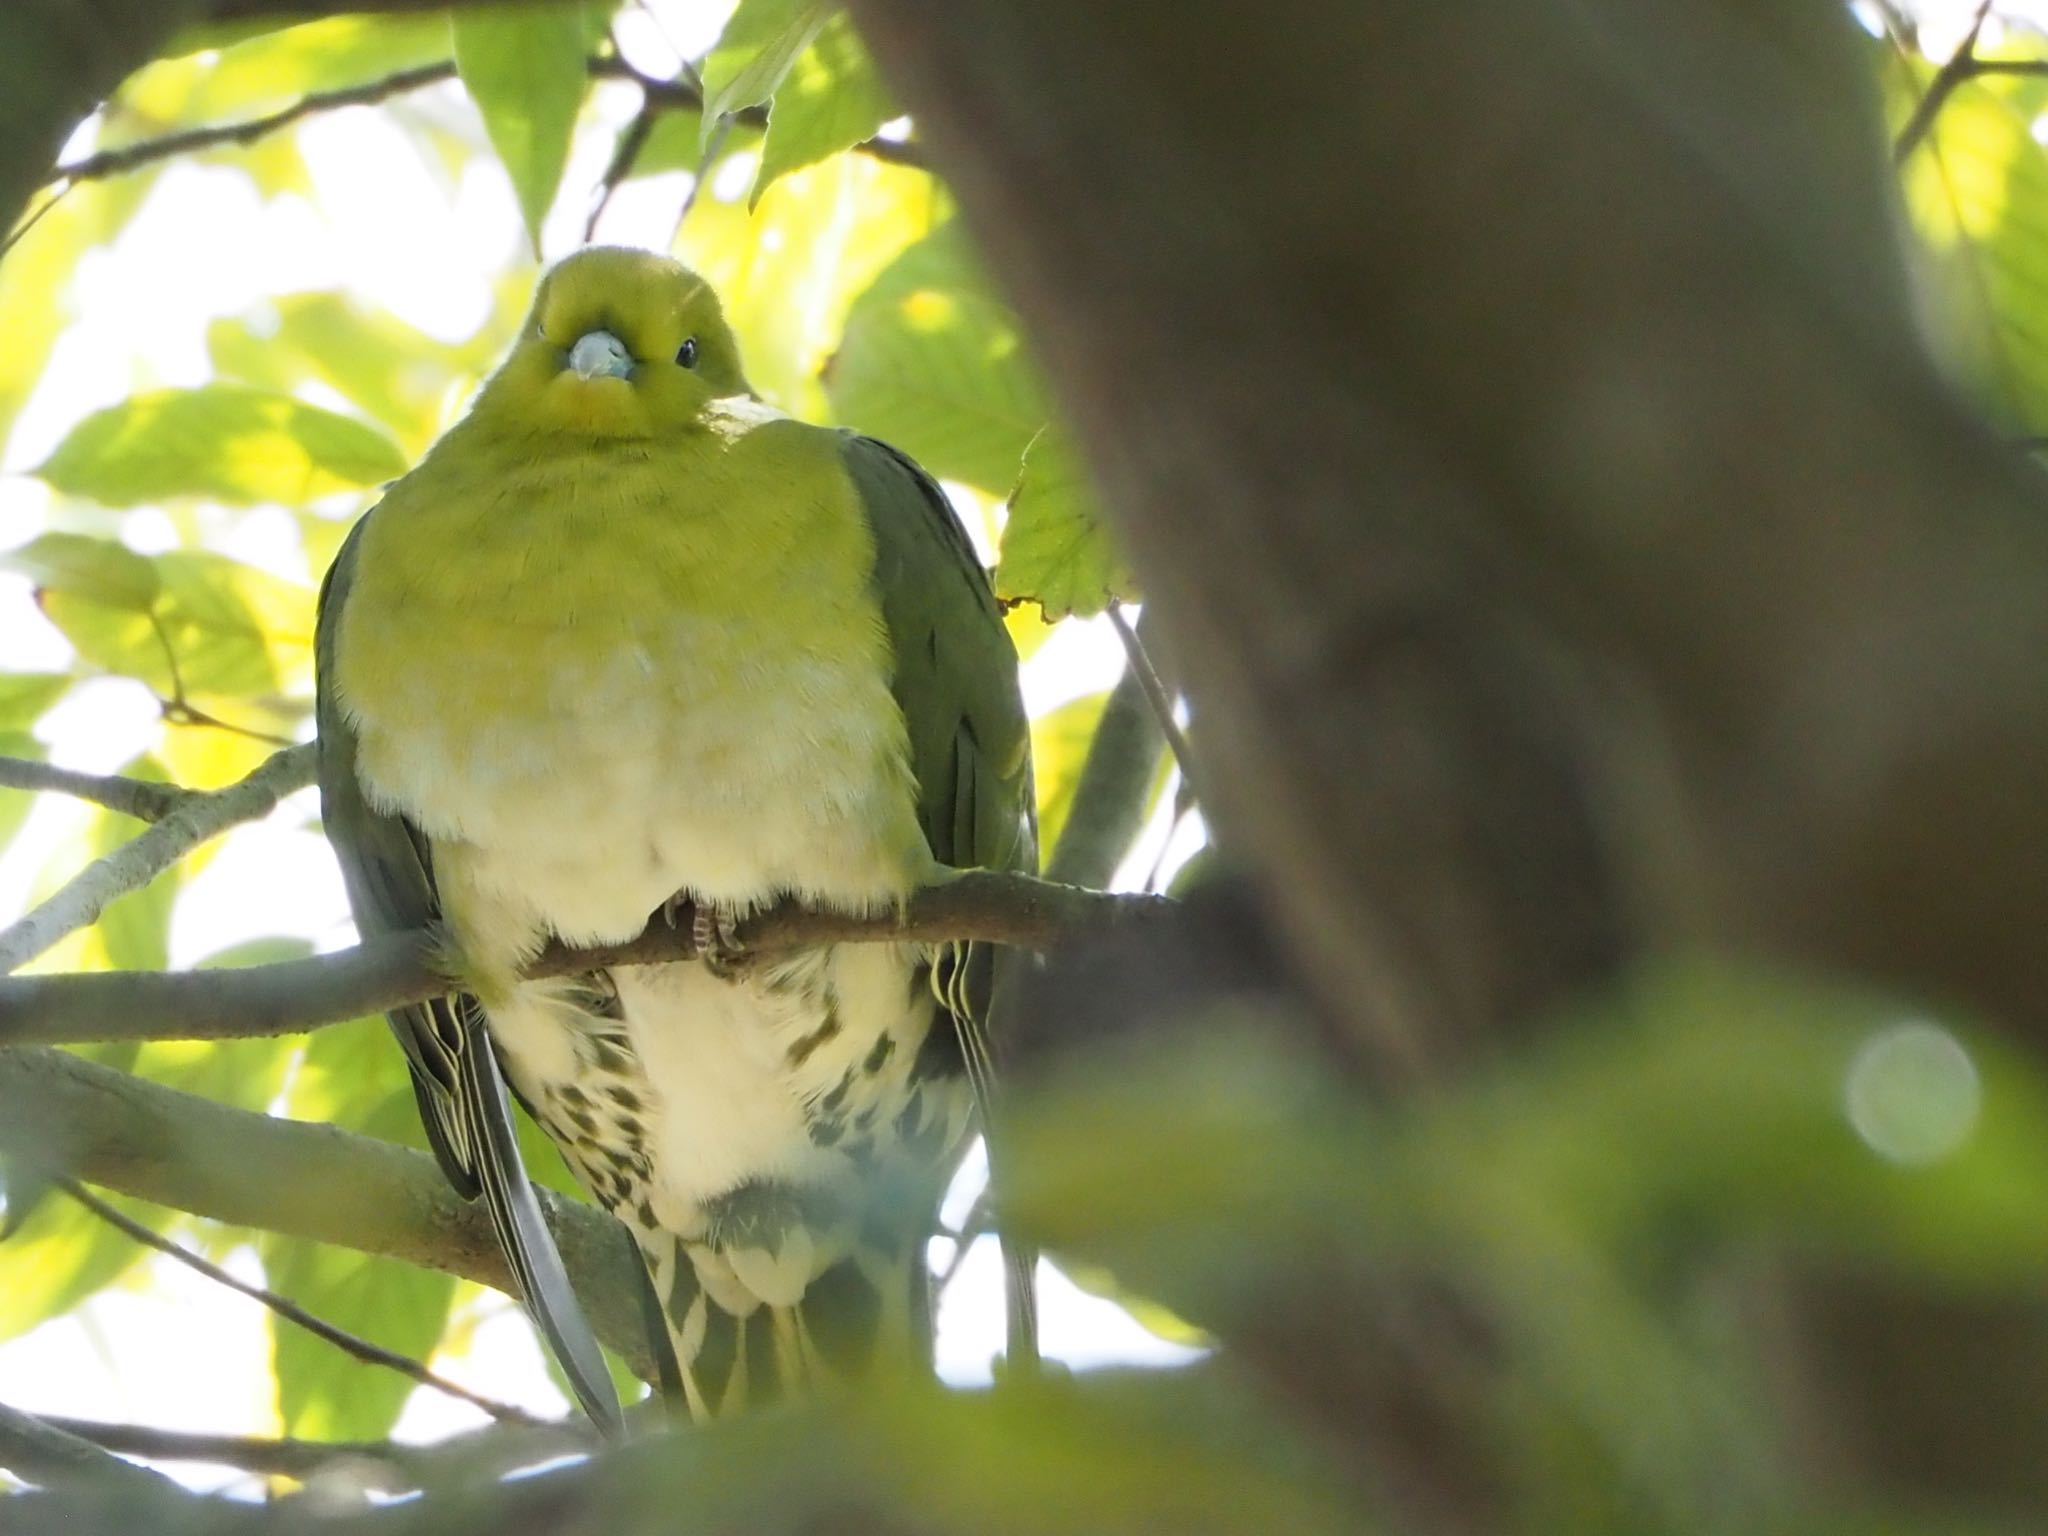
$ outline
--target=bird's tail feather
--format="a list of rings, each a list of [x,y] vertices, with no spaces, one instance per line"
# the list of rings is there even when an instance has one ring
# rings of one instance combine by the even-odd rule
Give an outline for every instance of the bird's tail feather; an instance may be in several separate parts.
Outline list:
[[[756,1304],[743,1312],[730,1309],[713,1290],[730,1299],[729,1285],[706,1286],[704,1269],[730,1274],[720,1255],[659,1232],[641,1236],[650,1277],[666,1320],[688,1410],[696,1421],[731,1415],[772,1402],[811,1395],[860,1379],[875,1369],[911,1367],[930,1352],[929,1288],[921,1241],[906,1240],[886,1250],[859,1249],[822,1270],[793,1305]]]
[[[586,1413],[607,1436],[623,1432],[623,1414],[603,1355],[568,1278],[517,1148],[508,1098],[488,1032],[475,1020],[466,1031],[465,1048],[458,1054],[458,1112],[480,1190],[501,1245],[513,1269],[521,1297]]]

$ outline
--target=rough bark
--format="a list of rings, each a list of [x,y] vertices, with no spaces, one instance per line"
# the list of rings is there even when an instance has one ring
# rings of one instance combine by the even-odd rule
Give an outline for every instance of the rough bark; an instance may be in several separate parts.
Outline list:
[[[1313,976],[1362,1033],[1407,1060],[1432,1060],[1607,972],[1632,941],[1709,937],[1871,974],[2041,1026],[2048,964],[2033,918],[2048,901],[2048,751],[2048,526],[2040,484],[1947,393],[1911,333],[1883,216],[1882,145],[1861,96],[1829,89],[1854,76],[1843,18],[1819,4],[1759,20],[1744,6],[1451,3],[1125,6],[854,0],[859,14],[1049,362],[1195,695],[1224,833],[1258,868]],[[1631,807],[1625,836],[1602,838],[1587,800]],[[1653,850],[1618,876],[1607,850]],[[1672,793],[1618,794],[1641,777]]]

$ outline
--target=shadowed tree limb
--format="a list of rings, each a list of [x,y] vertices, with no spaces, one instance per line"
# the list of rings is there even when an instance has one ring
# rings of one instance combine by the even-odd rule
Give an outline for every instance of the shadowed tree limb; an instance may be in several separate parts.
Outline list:
[[[409,1492],[432,1478],[452,1473],[489,1474],[591,1449],[590,1434],[572,1424],[527,1428],[494,1427],[462,1434],[426,1447],[390,1441],[328,1441],[221,1434],[42,1415],[40,1423],[120,1455],[167,1461],[224,1465],[262,1476],[282,1476],[302,1480],[340,1471],[354,1487],[387,1493]]]
[[[5,1405],[0,1405],[0,1466],[29,1482],[46,1487],[82,1486],[154,1499],[183,1500],[185,1491],[158,1472],[132,1464],[56,1424]]]
[[[229,1108],[52,1049],[0,1050],[0,1153],[125,1194],[223,1222],[333,1244],[454,1274],[514,1294],[511,1277],[484,1207],[463,1201],[428,1154],[335,1129]],[[599,1337],[644,1375],[651,1373],[636,1264],[623,1228],[601,1210],[543,1189],[539,1192],[562,1255]]]

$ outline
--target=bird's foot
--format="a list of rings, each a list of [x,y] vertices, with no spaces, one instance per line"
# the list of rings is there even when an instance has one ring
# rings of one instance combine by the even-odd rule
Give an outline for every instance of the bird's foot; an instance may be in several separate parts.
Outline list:
[[[683,915],[687,911],[692,952],[713,975],[727,981],[736,981],[745,976],[750,960],[739,934],[740,914],[737,909],[679,892],[662,905],[661,914],[671,928],[679,926]]]

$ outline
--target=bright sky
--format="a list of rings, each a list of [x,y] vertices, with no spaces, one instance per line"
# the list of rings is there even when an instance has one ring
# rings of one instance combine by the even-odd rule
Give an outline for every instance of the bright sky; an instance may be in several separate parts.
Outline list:
[[[385,112],[360,107],[313,119],[299,133],[315,192],[263,202],[246,177],[228,168],[171,167],[113,246],[89,254],[76,273],[76,313],[0,459],[0,548],[23,543],[47,528],[51,495],[19,470],[40,461],[78,418],[145,386],[198,384],[211,376],[203,337],[211,319],[248,314],[271,296],[334,286],[451,342],[468,337],[485,317],[488,287],[524,243],[510,186],[493,159],[479,154],[451,184],[429,173],[417,148]],[[0,1348],[0,1401],[25,1410],[228,1433],[275,1434],[266,1314],[256,1305],[162,1259],[131,1282]],[[171,934],[172,964],[184,965],[250,937],[302,934],[327,950],[353,941],[344,897],[307,791],[262,823],[237,830],[179,898]],[[41,727],[53,763],[90,771],[113,771],[157,739],[157,705],[141,684],[108,678],[76,688]],[[480,1318],[461,1354],[436,1359],[435,1368],[477,1390],[542,1411],[565,1412],[522,1317],[495,1293],[474,1292],[464,1302]],[[1081,1366],[1120,1361],[1169,1363],[1190,1357],[1047,1269],[1041,1279],[1046,1353]],[[940,1369],[955,1383],[984,1381],[1001,1337],[1000,1261],[990,1240],[967,1258],[939,1313]],[[1122,663],[1113,635],[1101,623],[1068,626],[1028,664],[1025,689],[1034,713],[1112,682]],[[0,861],[0,922],[10,921],[51,878],[50,860],[84,822],[81,808],[46,796]],[[37,611],[24,578],[0,572],[0,669],[64,669],[73,661],[70,645]],[[678,174],[626,185],[598,229],[601,241],[666,247],[687,180]],[[299,582],[310,579],[294,519],[280,508],[222,518],[221,551]],[[665,72],[670,44],[697,51],[722,18],[679,0],[628,26],[625,41]],[[422,1388],[411,1397],[397,1435],[418,1442],[484,1422],[480,1411]],[[563,184],[590,187],[610,155],[611,133],[587,126]],[[580,243],[585,206],[572,194],[548,221],[543,246],[551,259]],[[121,535],[146,552],[178,542],[168,518],[144,511],[121,519]],[[597,113],[614,126],[632,111],[637,93],[616,83],[598,88]],[[1159,858],[1164,821],[1150,830],[1126,868],[1140,880]],[[413,100],[453,120],[470,110],[452,85]],[[172,1468],[197,1487],[234,1482],[225,1469]],[[244,1248],[229,1267],[260,1282],[259,1260]],[[956,1219],[973,1196],[963,1185],[948,1208]],[[745,179],[710,193],[740,196]],[[1185,831],[1171,862],[1192,851]]]

